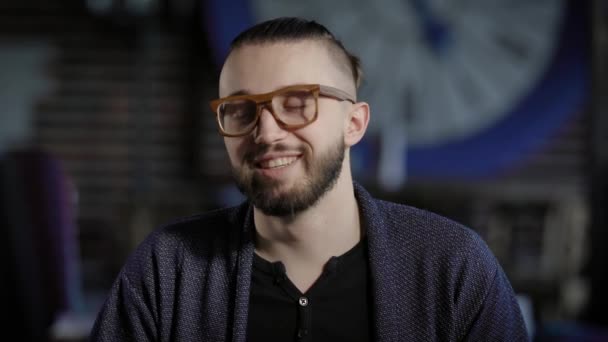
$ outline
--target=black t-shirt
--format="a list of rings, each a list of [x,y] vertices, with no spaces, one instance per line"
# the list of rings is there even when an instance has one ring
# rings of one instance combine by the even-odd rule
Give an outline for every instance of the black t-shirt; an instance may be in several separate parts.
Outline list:
[[[253,342],[262,341],[372,341],[370,293],[366,242],[361,241],[349,251],[338,257],[332,257],[327,263],[322,274],[305,294],[301,293],[286,275],[284,266],[280,261],[272,263],[255,254],[253,266],[248,325],[248,340]]]

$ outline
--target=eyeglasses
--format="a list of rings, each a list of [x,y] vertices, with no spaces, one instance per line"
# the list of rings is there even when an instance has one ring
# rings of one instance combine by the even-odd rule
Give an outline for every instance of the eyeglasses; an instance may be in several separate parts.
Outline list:
[[[298,85],[285,87],[269,93],[254,95],[242,95],[230,96],[210,101],[211,109],[215,112],[221,135],[228,137],[237,137],[249,134],[257,124],[264,106],[268,109],[282,129],[293,130],[307,126],[316,120],[318,115],[318,98],[323,97],[355,103],[351,96],[342,90],[332,87],[316,84]]]

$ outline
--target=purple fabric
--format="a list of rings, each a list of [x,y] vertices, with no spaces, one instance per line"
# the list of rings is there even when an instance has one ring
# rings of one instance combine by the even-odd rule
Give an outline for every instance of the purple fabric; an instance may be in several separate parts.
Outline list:
[[[5,180],[17,188],[19,193],[9,193],[13,207],[17,209],[13,216],[22,215],[27,217],[15,218],[16,222],[29,222],[24,226],[13,226],[12,229],[29,230],[27,243],[32,245],[32,258],[37,265],[36,281],[42,282],[42,295],[48,305],[49,314],[52,319],[61,312],[79,310],[82,306],[82,296],[80,282],[77,233],[73,199],[74,189],[69,182],[69,177],[62,168],[60,161],[49,153],[38,150],[28,150],[9,153],[4,160],[5,168],[12,170],[6,173],[10,179]]]

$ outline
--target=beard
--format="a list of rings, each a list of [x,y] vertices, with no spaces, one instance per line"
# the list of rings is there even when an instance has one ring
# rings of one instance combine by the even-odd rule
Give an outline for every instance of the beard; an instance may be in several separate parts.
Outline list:
[[[339,143],[332,147],[317,159],[308,161],[305,165],[306,176],[295,183],[290,189],[282,190],[282,181],[267,178],[255,173],[248,166],[238,169],[233,166],[232,171],[238,189],[251,201],[253,205],[267,215],[282,217],[299,213],[313,206],[329,191],[334,187],[341,173],[345,152],[345,145],[343,139],[339,139]],[[253,165],[253,161],[256,155],[259,155],[270,149],[268,145],[258,147],[245,156],[246,165]],[[273,150],[278,151],[288,150],[284,145],[279,145]],[[304,157],[306,151],[301,151]]]

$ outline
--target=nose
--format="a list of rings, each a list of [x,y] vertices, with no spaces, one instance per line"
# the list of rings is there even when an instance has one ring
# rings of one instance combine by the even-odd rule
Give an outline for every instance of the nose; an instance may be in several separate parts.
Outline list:
[[[284,138],[287,136],[288,132],[282,128],[269,110],[264,106],[261,111],[257,126],[254,130],[254,135],[255,143],[260,144],[271,144]]]

